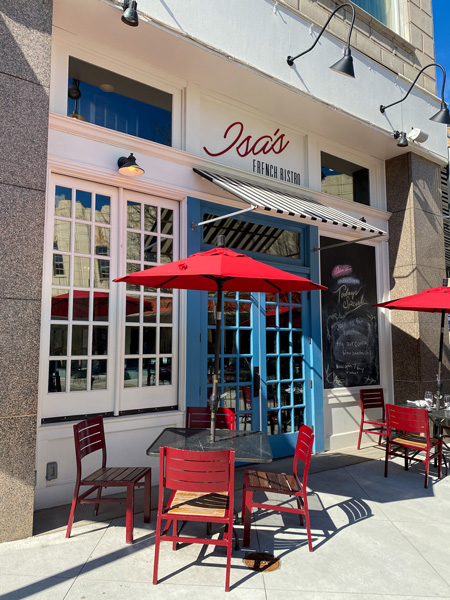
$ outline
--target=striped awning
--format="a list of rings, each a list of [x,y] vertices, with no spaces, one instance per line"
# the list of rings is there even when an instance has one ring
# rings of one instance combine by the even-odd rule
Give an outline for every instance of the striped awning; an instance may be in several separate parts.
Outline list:
[[[194,172],[256,208],[303,219],[314,222],[315,224],[324,223],[368,234],[384,236],[386,232],[361,220],[333,208],[328,207],[313,200],[282,191],[275,190],[251,183],[202,170],[194,167]]]

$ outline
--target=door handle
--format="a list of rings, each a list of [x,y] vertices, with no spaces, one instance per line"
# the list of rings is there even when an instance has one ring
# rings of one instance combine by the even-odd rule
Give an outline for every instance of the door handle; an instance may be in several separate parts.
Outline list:
[[[259,368],[260,367],[257,366],[253,367],[253,397],[259,396],[260,386],[260,373]]]

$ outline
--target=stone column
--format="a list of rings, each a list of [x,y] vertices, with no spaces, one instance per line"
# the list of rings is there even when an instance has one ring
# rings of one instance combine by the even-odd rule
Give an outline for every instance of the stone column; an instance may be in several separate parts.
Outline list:
[[[0,542],[23,538],[32,535],[34,500],[34,482],[38,389],[41,302],[46,178],[51,46],[52,0],[17,0],[0,3],[0,53],[1,57],[0,90],[0,128],[2,143],[2,153],[0,166]]]
[[[420,292],[425,289],[442,285],[442,281],[445,276],[445,263],[442,208],[440,189],[440,166],[411,153],[407,153],[386,162],[387,209],[393,213],[389,223],[389,249],[391,292],[391,299]],[[412,399],[422,398],[425,390],[435,391],[441,318],[441,314],[391,310],[394,375],[394,393],[396,403]],[[448,327],[444,340],[444,365],[442,376],[444,393],[450,393],[450,386],[448,366],[449,348]]]

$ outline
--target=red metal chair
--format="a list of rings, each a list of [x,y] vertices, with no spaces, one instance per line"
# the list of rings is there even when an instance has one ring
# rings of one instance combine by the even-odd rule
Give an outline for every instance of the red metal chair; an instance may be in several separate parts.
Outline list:
[[[104,430],[102,417],[98,416],[73,425],[77,468],[76,484],[66,534],[66,539],[70,536],[74,515],[77,504],[95,504],[94,514],[98,515],[99,503],[126,502],[126,543],[133,544],[134,504],[134,493],[135,487],[144,486],[144,522],[150,522],[151,498],[151,467],[106,467],[107,456]],[[86,476],[82,477],[82,459],[95,451],[101,451],[101,468]],[[102,490],[111,487],[126,487],[126,497],[122,498],[112,497],[101,498]],[[80,494],[80,486],[90,486],[89,489]],[[94,492],[98,492],[95,498],[86,498]]]
[[[245,470],[244,474],[243,493],[242,518],[244,525],[244,546],[249,546],[250,540],[251,515],[253,507],[270,510],[299,514],[300,525],[303,525],[303,517],[304,515],[308,539],[309,551],[313,552],[307,497],[307,479],[314,439],[314,435],[312,429],[303,424],[299,431],[294,455],[293,468],[293,475],[281,473]],[[253,492],[275,493],[295,497],[297,502],[297,508],[288,507],[283,504],[279,505],[253,502]],[[303,474],[301,478],[298,469],[298,461],[303,462]]]
[[[391,457],[395,456],[404,458],[406,471],[410,461],[425,463],[425,481],[424,488],[428,487],[429,464],[431,459],[437,457],[438,463],[438,478],[441,479],[442,469],[442,439],[430,437],[427,409],[410,408],[387,404],[386,408],[387,414],[387,438],[385,464],[385,477],[388,477],[388,464]],[[425,453],[425,458],[418,458],[419,453]]]
[[[202,429],[210,427],[211,416],[210,407],[187,407],[186,412],[186,428]],[[236,422],[234,409],[229,408],[218,408],[216,415],[216,429],[223,429],[236,430]]]
[[[194,543],[223,546],[227,548],[225,591],[229,591],[231,556],[233,537],[234,460],[234,452],[229,450],[208,452],[181,450],[164,447],[160,449],[160,470],[158,511],[155,546],[153,584],[157,584],[160,541],[172,541],[175,551],[177,542]],[[194,521],[204,523],[220,523],[226,525],[222,539],[181,536],[178,530],[178,521]],[[167,505],[164,505],[164,489],[172,490]],[[168,533],[172,524],[172,536]]]
[[[379,436],[378,445],[381,445],[381,436],[387,436],[385,413],[385,407],[383,389],[381,388],[375,388],[371,389],[360,389],[361,418],[357,449],[360,449],[361,438],[363,432],[377,435]],[[381,418],[376,418],[367,416],[366,411],[370,409],[381,409]]]

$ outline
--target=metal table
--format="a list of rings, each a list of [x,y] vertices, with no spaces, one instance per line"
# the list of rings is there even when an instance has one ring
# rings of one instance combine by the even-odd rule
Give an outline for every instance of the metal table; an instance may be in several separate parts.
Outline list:
[[[235,431],[220,429],[216,429],[215,434],[216,439],[212,443],[210,438],[211,434],[209,429],[166,428],[146,451],[149,456],[158,456],[161,447],[168,447],[187,450],[205,451],[220,450],[235,450],[235,460],[241,462],[249,462],[266,463],[271,462],[273,458],[267,434],[260,431]]]

